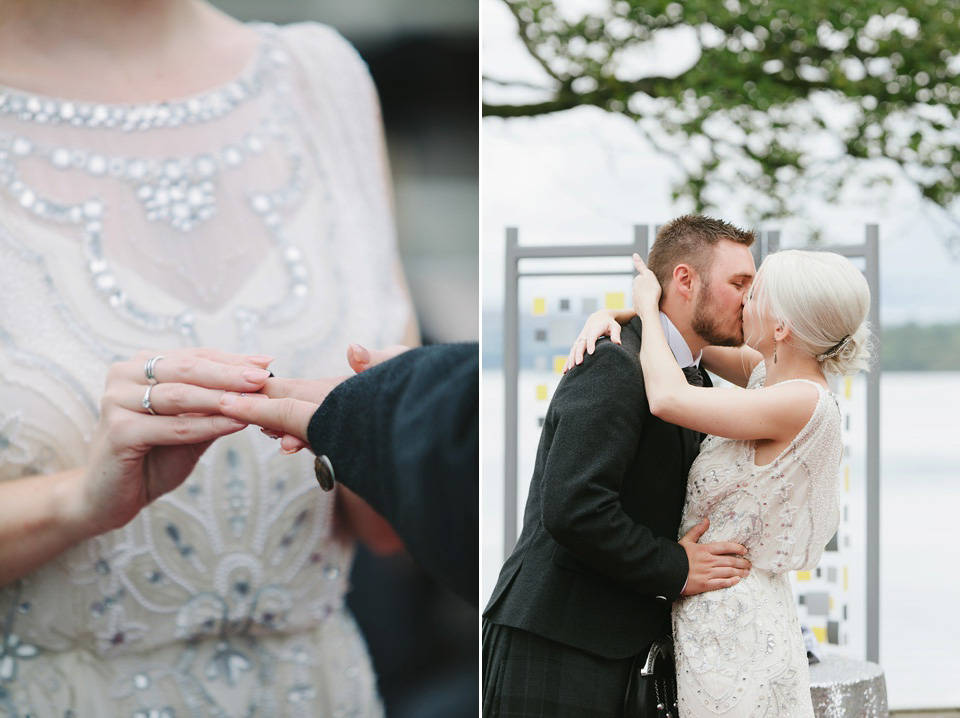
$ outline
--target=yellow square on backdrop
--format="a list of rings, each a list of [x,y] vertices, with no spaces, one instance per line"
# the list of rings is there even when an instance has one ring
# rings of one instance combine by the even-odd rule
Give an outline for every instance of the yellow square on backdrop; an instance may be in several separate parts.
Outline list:
[[[845,398],[849,400],[851,398],[852,394],[853,378],[850,376],[846,376],[844,379],[844,388]]]
[[[625,305],[625,296],[623,292],[614,292],[605,294],[605,309],[623,309]]]
[[[814,626],[812,629],[819,643],[823,644],[827,643],[827,633],[826,628],[822,627],[818,627]]]
[[[547,385],[543,384],[539,384],[536,388],[536,395],[538,400],[547,400]]]
[[[845,491],[849,493],[850,489],[850,466],[846,464],[845,469]]]
[[[555,355],[554,358],[554,373],[558,374],[562,374],[567,359],[567,355]]]
[[[796,577],[798,581],[811,581],[811,571],[797,571]]]
[[[536,297],[533,301],[533,306],[532,315],[545,315],[547,310],[546,309],[546,302],[545,298],[541,297]]]

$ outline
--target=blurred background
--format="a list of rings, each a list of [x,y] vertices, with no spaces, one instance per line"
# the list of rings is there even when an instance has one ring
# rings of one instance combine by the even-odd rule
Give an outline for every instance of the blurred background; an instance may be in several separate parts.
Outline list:
[[[899,711],[937,710],[960,716],[959,617],[952,607],[960,604],[953,508],[960,503],[957,400],[960,396],[960,103],[960,2],[866,0],[856,3],[780,0],[656,2],[649,0],[481,0],[483,31],[482,215],[483,423],[481,603],[489,597],[504,558],[504,410],[503,343],[506,227],[517,227],[520,245],[631,244],[635,225],[658,225],[687,212],[704,212],[760,231],[779,230],[781,248],[861,243],[869,223],[879,225],[880,309],[880,463],[879,662],[884,669],[890,708]],[[630,259],[574,262],[552,269],[595,276],[523,279],[520,284],[519,509],[521,513],[543,416],[555,381],[552,355],[566,352],[587,311],[629,301]],[[849,442],[856,454],[865,406],[851,406],[854,425]],[[863,495],[857,467],[852,467],[852,496]],[[865,597],[854,594],[849,606],[853,623]],[[546,260],[524,260],[527,271],[546,271]],[[852,639],[846,648],[862,652],[862,641]],[[863,394],[854,383],[851,402]]]
[[[479,336],[478,213],[478,145],[477,96],[479,17],[476,0],[353,0],[347,3],[310,0],[214,0],[214,4],[237,19],[282,24],[313,20],[332,26],[352,42],[369,66],[380,95],[394,184],[400,250],[415,305],[424,343],[477,340]],[[478,698],[477,610],[430,580],[405,556],[380,560],[360,548],[354,568],[349,601],[370,646],[389,718],[454,718],[475,715]]]

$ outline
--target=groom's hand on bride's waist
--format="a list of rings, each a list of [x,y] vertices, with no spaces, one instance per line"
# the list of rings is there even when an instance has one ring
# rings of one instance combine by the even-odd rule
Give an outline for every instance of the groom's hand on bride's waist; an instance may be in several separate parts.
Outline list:
[[[682,537],[679,542],[686,552],[689,566],[687,580],[681,595],[688,596],[733,586],[748,574],[752,564],[744,557],[747,551],[743,545],[733,542],[697,543],[709,526],[709,519],[705,518]]]

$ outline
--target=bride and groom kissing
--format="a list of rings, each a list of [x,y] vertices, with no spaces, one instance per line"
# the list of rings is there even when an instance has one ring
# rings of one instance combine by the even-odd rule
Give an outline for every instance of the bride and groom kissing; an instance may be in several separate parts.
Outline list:
[[[757,272],[750,249],[755,234],[704,216],[685,216],[663,225],[649,254],[649,268],[635,256],[634,311],[597,312],[581,333],[545,418],[519,540],[503,568],[483,615],[483,716],[552,716],[813,716],[806,657],[787,572],[815,566],[839,522],[837,471],[842,451],[839,407],[825,376],[855,373],[867,365],[869,287],[851,262],[834,253],[788,250],[769,256]],[[634,698],[647,679],[651,647],[667,644],[672,633],[676,657],[676,685],[657,684],[658,698],[645,708]],[[705,368],[730,383],[715,389]]]

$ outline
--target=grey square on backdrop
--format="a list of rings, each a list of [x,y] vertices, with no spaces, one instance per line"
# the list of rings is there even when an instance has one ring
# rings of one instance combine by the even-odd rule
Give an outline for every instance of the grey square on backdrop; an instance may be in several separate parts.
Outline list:
[[[829,594],[825,592],[815,592],[806,594],[806,599],[805,604],[807,607],[810,615],[827,616],[829,612]]]
[[[828,621],[827,626],[827,639],[829,644],[839,645],[839,623],[836,621]]]

